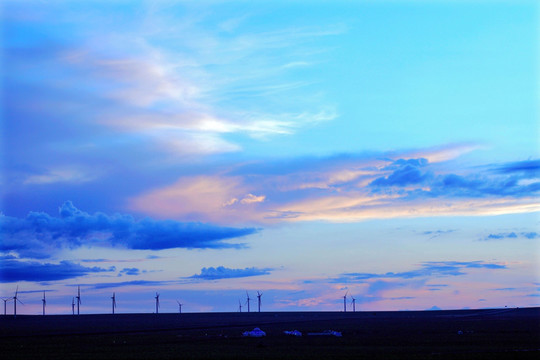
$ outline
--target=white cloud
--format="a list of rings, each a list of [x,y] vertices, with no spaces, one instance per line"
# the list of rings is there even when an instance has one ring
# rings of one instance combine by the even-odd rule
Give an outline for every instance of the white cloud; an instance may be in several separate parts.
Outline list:
[[[28,176],[23,182],[23,184],[42,184],[65,183],[78,183],[90,181],[94,180],[97,176],[97,173],[90,174],[86,172],[79,169],[69,168],[58,168],[54,169],[51,169],[41,174],[36,174]]]
[[[264,195],[258,196],[252,194],[248,194],[239,202],[242,204],[250,204],[262,202],[264,201],[266,197]]]

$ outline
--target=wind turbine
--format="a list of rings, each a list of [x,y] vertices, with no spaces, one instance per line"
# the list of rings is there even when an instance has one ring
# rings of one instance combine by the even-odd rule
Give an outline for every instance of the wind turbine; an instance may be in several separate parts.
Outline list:
[[[45,291],[43,293],[42,304],[43,302],[43,315],[45,315],[46,300]]]
[[[241,314],[242,310],[242,304],[240,298],[238,302],[239,302],[239,311]]]
[[[116,313],[115,312],[116,305],[116,301],[115,292],[113,292],[113,296],[111,297],[112,301],[112,314]]]
[[[72,314],[74,315],[75,302],[75,298],[73,296],[72,301],[72,305],[71,303],[72,307]]]
[[[15,294],[13,298],[14,304],[14,317],[16,317],[16,309],[17,301],[23,305],[24,305],[18,298],[18,286],[17,286]]]
[[[183,303],[182,305],[177,299],[177,301],[179,308],[179,313],[182,313],[182,307]]]
[[[353,312],[355,312],[355,303],[356,299],[351,295],[352,301],[351,301],[353,308]]]
[[[263,294],[264,293],[259,293],[261,292],[257,291],[258,305],[258,312],[262,311],[261,310],[261,298]]]
[[[251,300],[247,291],[246,290],[247,300],[248,301],[246,301],[248,309],[247,312],[250,312],[250,300]]]
[[[155,295],[156,303],[156,314],[158,314],[159,304],[159,295],[160,297],[159,293],[156,292],[156,297]]]
[[[346,312],[346,298],[348,294],[348,289],[346,293],[343,297],[344,301],[344,312]]]
[[[13,299],[11,298],[4,298],[2,299],[4,302],[4,315],[8,314],[7,313],[6,309],[7,307],[7,301],[9,301]]]
[[[80,286],[78,286],[78,295],[76,296],[77,302],[77,315],[81,314],[80,313],[81,296],[80,293]]]

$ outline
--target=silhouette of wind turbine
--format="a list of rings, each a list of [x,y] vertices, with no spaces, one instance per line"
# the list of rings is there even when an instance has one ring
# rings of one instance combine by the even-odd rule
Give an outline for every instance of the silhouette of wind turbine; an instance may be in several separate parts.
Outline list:
[[[346,312],[346,298],[348,294],[348,289],[346,293],[343,297],[344,301],[344,312]]]
[[[15,294],[13,298],[14,304],[14,317],[16,317],[16,309],[17,301],[23,305],[24,305],[18,298],[18,286],[17,286]]]
[[[13,299],[11,298],[4,298],[2,299],[4,302],[4,315],[8,314],[7,313],[7,301],[9,301]]]
[[[112,314],[116,313],[115,312],[116,305],[116,301],[115,292],[113,292],[113,296],[111,297],[112,301]]]
[[[258,312],[261,312],[261,298],[263,294],[264,293],[261,293],[258,291],[257,290],[258,306]]]
[[[355,312],[355,303],[356,299],[351,295],[352,301],[351,301],[353,308],[353,312]]]
[[[43,302],[43,315],[45,315],[46,300],[45,291],[43,293],[42,304]]]
[[[177,299],[177,301],[179,308],[179,313],[182,313],[182,307],[183,303],[182,305]]]
[[[156,299],[156,314],[158,314],[159,304],[159,295],[160,297],[159,293],[156,292],[155,301]]]
[[[77,302],[77,315],[81,314],[80,313],[81,297],[80,290],[80,286],[78,286],[78,295],[76,296]]]
[[[247,312],[250,312],[250,302],[251,298],[250,298],[248,293],[246,290],[247,300],[248,301],[246,301],[248,309]]]
[[[242,310],[242,304],[240,298],[238,302],[239,302],[239,311],[241,314]]]
[[[74,316],[75,312],[74,313],[75,306],[75,299],[73,296],[72,301],[72,313]]]

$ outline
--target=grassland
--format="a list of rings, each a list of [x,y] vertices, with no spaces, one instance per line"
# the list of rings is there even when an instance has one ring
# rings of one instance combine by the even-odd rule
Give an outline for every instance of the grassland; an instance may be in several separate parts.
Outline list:
[[[20,316],[0,316],[0,344],[2,359],[491,359],[536,359],[540,353],[540,308],[496,309],[480,310],[397,312],[290,312],[147,314]],[[296,329],[305,334],[329,329],[343,332],[341,337],[302,336],[298,337],[284,335],[282,331]],[[268,335],[262,339],[241,337],[242,332],[259,326]]]

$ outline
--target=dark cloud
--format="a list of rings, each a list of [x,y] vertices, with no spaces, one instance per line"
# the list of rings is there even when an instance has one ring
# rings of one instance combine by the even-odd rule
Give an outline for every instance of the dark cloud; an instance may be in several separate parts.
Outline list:
[[[405,296],[401,297],[394,297],[388,299],[390,300],[408,300],[415,299],[415,297]]]
[[[42,263],[31,261],[5,260],[1,263],[0,276],[0,280],[4,282],[29,281],[51,281],[69,279],[87,275],[91,273],[109,272],[115,270],[114,267],[107,269],[96,267],[87,267],[68,261],[62,261],[58,264],[46,263]]]
[[[270,274],[272,269],[264,268],[266,269],[261,269],[253,267],[249,268],[239,269],[233,269],[220,266],[216,268],[212,267],[206,268],[202,268],[200,274],[195,274],[189,277],[189,279],[214,280],[229,278],[238,278],[255,276],[266,275]]]
[[[395,169],[391,174],[385,177],[381,177],[371,182],[372,186],[382,187],[389,186],[404,186],[423,183],[432,177],[432,173],[424,173],[419,168],[427,165],[427,159],[399,159],[385,169]]]
[[[224,240],[245,236],[257,232],[255,228],[234,228],[217,226],[201,223],[187,223],[169,220],[155,220],[147,218],[137,221],[132,216],[119,214],[109,215],[98,212],[92,215],[78,209],[68,200],[60,207],[59,212],[60,217],[54,217],[42,212],[30,212],[25,219],[5,216],[0,216],[0,234],[3,238],[0,250],[6,253],[12,251],[18,253],[21,257],[36,258],[44,258],[49,257],[51,253],[60,248],[76,248],[83,245],[92,246],[122,246],[130,249],[151,250],[158,250],[174,248],[241,248],[243,244],[232,244],[224,242]]]
[[[140,274],[140,270],[137,268],[124,268],[119,272],[118,276],[126,275],[135,276]]]
[[[499,173],[508,174],[519,173],[525,176],[530,177],[537,177],[540,173],[540,160],[526,160],[528,161],[513,162],[502,165],[498,167],[493,170]]]
[[[499,239],[510,238],[517,238],[517,236],[514,231],[510,233],[505,233],[493,234],[489,234],[486,238],[486,240],[491,240],[495,239],[495,240]]]
[[[514,232],[507,232],[503,233],[498,233],[490,234],[482,239],[487,241],[494,240],[512,239],[516,239],[519,237],[523,237],[529,239],[535,239],[539,237],[539,235],[535,232],[523,232],[519,233],[519,235]]]
[[[466,197],[508,196],[513,196],[517,197],[526,196],[531,196],[540,191],[540,182],[531,183],[526,185],[521,185],[517,176],[492,178],[479,175],[462,176],[454,174],[447,174],[449,175],[440,176],[432,183],[432,190],[428,193],[433,196],[438,196],[445,195],[449,196]]]
[[[495,167],[491,165],[488,171],[477,171],[471,174],[463,175],[452,173],[435,175],[429,169],[430,164],[424,159],[400,159],[383,168],[383,171],[392,171],[390,174],[376,179],[369,184],[375,192],[383,190],[388,192],[391,187],[398,188],[399,193],[405,198],[432,197],[476,197],[509,196],[519,197],[532,196],[540,191],[540,182],[532,180],[540,174],[539,168],[540,160],[509,163]],[[404,189],[402,188],[416,186],[412,189]]]
[[[393,162],[392,164],[385,168],[386,169],[394,169],[405,166],[422,167],[428,165],[428,160],[424,158],[419,158],[415,159],[399,159]]]
[[[506,265],[504,265],[493,263],[488,263],[480,261],[464,262],[447,261],[443,262],[423,262],[420,269],[404,272],[395,273],[389,272],[383,274],[369,273],[344,273],[338,278],[334,279],[334,282],[364,282],[375,279],[391,279],[395,278],[402,279],[409,279],[431,277],[436,277],[457,276],[466,274],[465,269],[477,268],[494,269],[507,269]]]
[[[158,287],[168,285],[175,282],[167,281],[159,281],[137,280],[132,281],[116,282],[105,283],[89,284],[83,285],[90,288],[95,289],[100,289],[117,288],[129,286],[139,286]]]

